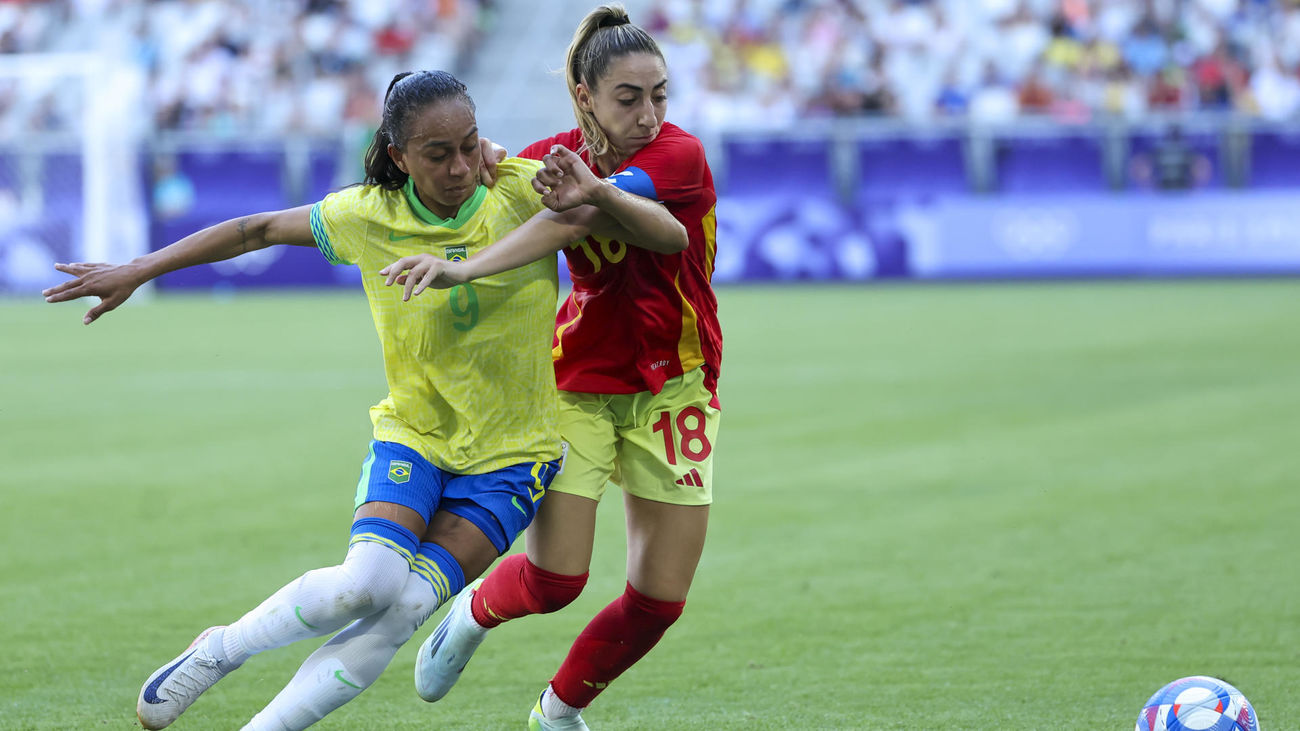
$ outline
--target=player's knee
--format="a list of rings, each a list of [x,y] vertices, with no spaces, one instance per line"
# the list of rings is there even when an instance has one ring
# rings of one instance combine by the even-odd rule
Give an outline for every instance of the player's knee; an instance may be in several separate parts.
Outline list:
[[[639,592],[628,582],[622,601],[624,610],[627,614],[636,618],[638,624],[652,630],[664,631],[674,623],[681,615],[684,609],[685,601],[674,602],[655,599]]]
[[[339,580],[334,600],[338,611],[349,616],[358,617],[386,609],[399,599],[411,567],[412,558],[419,546],[418,538],[411,530],[391,520],[375,517],[367,517],[354,520],[348,553],[339,570]]]
[[[529,599],[529,610],[534,613],[548,613],[560,610],[572,603],[582,593],[588,578],[588,573],[577,575],[566,575],[549,572],[539,568],[527,560],[523,568],[523,576]]]
[[[386,633],[400,639],[403,643],[412,636],[440,606],[438,596],[428,582],[412,573],[398,596],[387,609],[383,624]]]
[[[361,617],[389,608],[398,598],[400,589],[395,583],[385,577],[361,577],[356,580],[345,582],[339,586],[334,594],[332,602],[335,608],[335,613],[340,616]]]
[[[341,579],[338,583],[333,601],[338,613],[345,616],[361,617],[388,608],[396,602],[402,594],[409,571],[409,564],[401,554],[378,544],[357,543],[353,548],[339,572]]]

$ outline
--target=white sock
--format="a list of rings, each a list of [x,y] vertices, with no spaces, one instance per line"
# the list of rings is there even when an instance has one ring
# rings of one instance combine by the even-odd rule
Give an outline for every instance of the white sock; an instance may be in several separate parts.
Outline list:
[[[354,622],[322,646],[305,661],[288,685],[244,727],[245,731],[294,731],[308,727],[358,695],[377,680],[399,649],[438,608],[440,601],[430,584],[416,573],[410,572],[400,597],[385,610]]]
[[[342,565],[310,571],[284,587],[225,629],[221,641],[221,647],[228,661],[238,666],[252,655],[306,638],[325,635],[336,631],[353,620],[370,615],[387,607],[397,598],[409,572],[409,564],[404,556],[391,548],[372,542],[359,542],[351,546]]]
[[[543,715],[548,718],[555,719],[574,716],[578,715],[582,709],[568,705],[561,700],[554,692],[549,684],[542,697],[541,704]]]

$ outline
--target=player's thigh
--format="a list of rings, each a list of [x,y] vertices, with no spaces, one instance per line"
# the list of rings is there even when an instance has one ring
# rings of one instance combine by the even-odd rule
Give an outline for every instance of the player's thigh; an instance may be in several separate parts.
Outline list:
[[[445,549],[459,564],[467,582],[472,580],[484,572],[500,555],[496,547],[480,527],[469,519],[441,509],[435,513],[426,531],[422,541],[435,543]]]
[[[626,493],[625,504],[628,535],[628,580],[637,591],[653,598],[665,601],[685,601],[700,560],[705,542],[710,505],[677,505],[649,500]]]
[[[598,501],[589,498],[565,493],[551,492],[543,501],[534,520],[525,533],[525,542],[528,559],[535,565],[549,572],[571,576],[587,573],[592,558]]]
[[[589,569],[594,539],[596,510],[614,470],[616,431],[608,396],[561,391],[558,423],[564,452],[559,473],[551,483],[525,538],[529,560],[544,570],[566,575],[584,574]]]
[[[468,577],[479,575],[496,557],[505,553],[518,536],[533,521],[539,504],[558,470],[558,461],[522,463],[482,474],[456,476],[447,481],[438,510],[430,524],[425,540],[441,545],[457,559]]]

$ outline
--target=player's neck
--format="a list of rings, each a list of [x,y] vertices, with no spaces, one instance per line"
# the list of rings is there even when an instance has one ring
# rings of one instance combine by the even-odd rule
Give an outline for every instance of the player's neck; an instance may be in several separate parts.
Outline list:
[[[619,168],[626,159],[622,153],[611,147],[607,153],[595,157],[594,162],[598,172],[604,177],[611,175]]]

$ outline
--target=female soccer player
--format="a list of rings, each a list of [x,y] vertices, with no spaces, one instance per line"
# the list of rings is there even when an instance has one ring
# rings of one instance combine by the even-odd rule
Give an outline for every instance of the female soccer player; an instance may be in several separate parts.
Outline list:
[[[76,277],[44,292],[49,303],[96,295],[103,300],[84,316],[87,324],[124,302],[138,286],[168,271],[228,258],[274,244],[316,246],[331,263],[358,265],[381,343],[389,395],[372,408],[373,440],[361,471],[348,550],[342,565],[306,572],[229,626],[207,629],[182,653],[149,676],[138,697],[137,713],[146,729],[167,727],[208,688],[257,653],[343,629],[309,658],[281,693],[246,726],[250,729],[300,729],[309,726],[371,685],[419,625],[501,555],[529,522],[557,468],[560,451],[549,337],[557,286],[554,262],[542,262],[474,281],[408,306],[381,267],[404,255],[425,251],[451,260],[469,256],[544,209],[529,181],[541,165],[531,160],[506,159],[497,166],[495,187],[479,185],[482,157],[473,104],[463,85],[448,73],[427,71],[395,76],[385,98],[382,124],[367,153],[365,183],[328,195],[318,204],[226,221],[124,265],[60,264],[55,268]],[[586,236],[584,226],[574,225],[565,235]]]
[[[700,141],[666,121],[666,65],[655,41],[618,6],[601,6],[583,19],[568,50],[566,72],[579,128],[530,145],[520,155],[545,159],[533,184],[554,211],[589,203],[613,216],[634,235],[624,239],[590,238],[564,249],[575,286],[557,315],[553,355],[561,395],[560,430],[566,445],[566,460],[526,537],[527,554],[508,557],[478,586],[462,593],[417,655],[416,684],[421,697],[433,702],[446,694],[489,629],[516,617],[558,610],[575,600],[585,585],[592,556],[596,510],[608,479],[623,487],[628,529],[628,580],[624,593],[589,622],[530,714],[530,727],[537,729],[586,729],[580,713],[616,678],[652,648],[681,613],[702,552],[711,500],[712,460],[719,418],[716,390],[721,354],[721,337],[710,280],[715,250],[714,189]],[[534,221],[463,263],[448,263],[421,257],[398,262],[417,292],[428,286],[447,287],[522,264],[564,245],[537,233]],[[688,245],[675,249],[638,237],[630,213],[647,225],[665,210],[684,225]],[[586,147],[584,158],[569,152]]]

